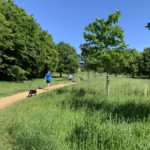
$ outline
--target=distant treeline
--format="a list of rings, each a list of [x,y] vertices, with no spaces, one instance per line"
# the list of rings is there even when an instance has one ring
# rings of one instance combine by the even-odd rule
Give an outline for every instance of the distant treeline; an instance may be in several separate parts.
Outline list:
[[[120,74],[124,74],[134,78],[136,77],[145,78],[150,78],[150,47],[146,48],[145,48],[143,52],[139,52],[138,50],[134,49],[127,49],[123,51],[122,55],[121,55],[118,57],[117,55],[113,55],[113,56],[109,58],[112,62],[108,64],[110,65],[109,70],[109,74],[113,74],[117,75]],[[104,68],[102,61],[102,59],[97,59],[96,57],[91,59],[88,59],[81,55],[80,57],[80,61],[83,62],[82,66],[82,70],[84,70],[98,72],[102,73],[107,71],[106,69],[108,68]]]
[[[65,42],[61,42],[57,44],[54,42],[52,37],[47,31],[43,31],[39,25],[34,19],[33,16],[28,15],[23,9],[14,4],[14,2],[10,0],[0,0],[0,80],[21,80],[38,77],[43,77],[46,71],[49,70],[52,72],[55,71],[59,71],[61,75],[62,72],[69,73],[69,72],[73,73],[77,70],[78,66],[78,59],[75,48]]]
[[[129,57],[128,61],[124,67],[120,71],[124,73],[128,74],[132,77],[139,77],[146,78],[150,78],[150,47],[143,49],[143,52],[140,52],[135,49],[130,49],[126,50],[127,56]]]

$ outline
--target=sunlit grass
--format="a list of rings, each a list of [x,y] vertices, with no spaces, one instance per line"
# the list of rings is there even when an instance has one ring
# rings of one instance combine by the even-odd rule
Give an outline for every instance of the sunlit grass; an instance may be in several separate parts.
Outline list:
[[[46,82],[45,82],[44,78],[42,79],[38,79],[28,80],[20,82],[15,82],[17,81],[12,82],[8,81],[0,81],[0,98],[6,96],[12,95],[13,94],[24,91],[29,91],[27,90],[41,88],[47,86]],[[53,73],[52,76],[53,76],[51,81],[51,85],[62,83],[68,82],[67,77],[66,73],[65,75],[64,73],[62,78],[60,78],[58,73]],[[85,78],[87,77],[83,78],[83,77],[86,73],[84,72],[82,73],[78,73],[73,75],[73,80],[75,81],[79,81],[87,79]]]
[[[150,149],[149,139],[150,141],[150,130],[149,126],[150,120],[150,80],[146,80],[134,79],[118,77],[119,78],[110,77],[110,94],[108,98],[105,93],[105,77],[101,76],[80,82],[74,86],[61,89],[52,92],[48,92],[18,103],[0,112],[0,134],[1,132],[0,140],[1,138],[0,149],[15,149],[19,150],[24,149],[28,150],[32,149],[41,150],[115,150],[137,150]]]
[[[0,97],[9,96],[7,95],[12,95],[12,94],[24,91],[27,91],[31,89],[35,89],[45,87],[47,86],[46,81],[45,83],[44,79],[36,79],[32,80],[29,80],[21,82],[12,82],[4,81],[0,81]],[[67,80],[63,78],[53,78],[51,82],[51,85],[55,85],[54,84],[66,82]]]

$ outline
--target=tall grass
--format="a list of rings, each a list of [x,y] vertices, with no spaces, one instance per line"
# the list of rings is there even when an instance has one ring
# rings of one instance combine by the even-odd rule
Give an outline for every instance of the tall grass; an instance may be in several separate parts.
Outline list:
[[[108,98],[105,94],[105,80],[102,76],[95,79],[85,81],[73,86],[57,90],[57,91],[45,93],[18,103],[14,106],[12,106],[0,112],[0,129],[1,137],[0,149],[33,150],[137,150],[150,149],[150,130],[149,126],[150,120],[150,80],[144,80],[115,77],[111,77],[110,86],[110,95]]]

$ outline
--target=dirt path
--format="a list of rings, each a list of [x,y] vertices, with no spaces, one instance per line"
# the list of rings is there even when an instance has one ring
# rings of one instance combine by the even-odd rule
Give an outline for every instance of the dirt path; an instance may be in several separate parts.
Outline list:
[[[27,98],[27,96],[29,92],[21,92],[23,93],[18,93],[14,95],[5,97],[4,98],[0,98],[0,109],[2,109],[20,100],[22,100],[26,98]],[[57,89],[62,88],[66,86],[72,85],[72,83],[62,83],[60,84],[54,85],[49,87],[49,90],[43,89],[45,88],[41,89],[37,89],[37,94],[39,94],[47,91],[51,91]]]

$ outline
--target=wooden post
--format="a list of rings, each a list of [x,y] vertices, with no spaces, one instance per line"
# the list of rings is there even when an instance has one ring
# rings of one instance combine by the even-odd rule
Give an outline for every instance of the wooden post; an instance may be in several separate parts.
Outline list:
[[[106,76],[106,93],[108,97],[109,95],[109,75],[107,71]]]

